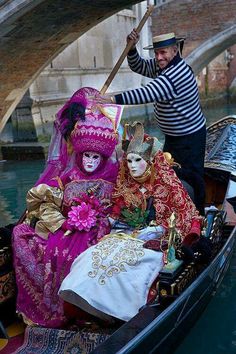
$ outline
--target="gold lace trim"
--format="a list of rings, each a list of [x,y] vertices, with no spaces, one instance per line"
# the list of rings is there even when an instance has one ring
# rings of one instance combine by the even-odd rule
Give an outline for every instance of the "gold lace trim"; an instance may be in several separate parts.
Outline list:
[[[96,245],[92,254],[92,270],[88,271],[88,276],[92,278],[97,278],[98,284],[101,285],[105,285],[107,280],[112,277],[118,274],[123,272],[127,272],[129,267],[133,267],[140,263],[140,259],[145,255],[145,250],[143,247],[143,241],[136,239],[129,235],[123,234],[115,234],[117,235],[112,234],[104,239]]]

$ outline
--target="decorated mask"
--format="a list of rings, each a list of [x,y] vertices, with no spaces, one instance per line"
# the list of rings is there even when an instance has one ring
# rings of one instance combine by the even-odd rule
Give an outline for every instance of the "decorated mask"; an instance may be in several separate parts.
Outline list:
[[[122,148],[124,152],[126,152],[127,155],[132,153],[138,155],[142,158],[147,162],[151,162],[153,158],[156,153],[160,148],[162,144],[159,142],[157,138],[149,136],[150,137],[145,137],[143,124],[139,122],[136,122],[132,125],[126,124],[125,126],[123,138],[122,143]],[[127,139],[126,138],[126,130],[130,128],[134,128],[135,129],[134,133],[130,133],[128,134],[132,136],[131,140]]]
[[[95,171],[100,164],[102,158],[101,154],[93,151],[84,151],[82,157],[82,164],[84,168],[85,171],[90,173]]]
[[[130,173],[132,177],[138,177],[142,176],[145,172],[147,168],[147,163],[140,155],[133,153],[129,153],[127,156],[127,163]]]
[[[136,122],[133,125],[125,124],[122,142],[122,150],[126,153],[127,159],[127,165],[129,172],[133,179],[139,183],[143,183],[149,180],[152,184],[155,174],[155,167],[153,161],[154,157],[158,150],[160,150],[161,144],[155,137],[145,136],[143,127],[142,123]],[[121,166],[121,182],[123,179],[125,174],[124,169],[125,169],[123,163]],[[126,137],[127,133],[131,138],[127,139]],[[135,128],[134,132],[133,133],[132,128]]]

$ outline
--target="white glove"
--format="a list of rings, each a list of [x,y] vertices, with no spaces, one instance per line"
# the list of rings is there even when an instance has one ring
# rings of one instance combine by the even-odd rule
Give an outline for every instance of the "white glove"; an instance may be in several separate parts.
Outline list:
[[[116,220],[110,217],[108,217],[111,227],[112,227],[110,232],[111,234],[116,233],[124,233],[131,234],[133,230],[132,228],[131,228],[125,223],[118,220]]]
[[[109,222],[111,227],[113,226],[116,221],[116,220],[111,217],[108,217]]]
[[[145,228],[140,230],[138,235],[137,238],[141,240],[146,241],[158,238],[162,236],[165,232],[165,230],[163,226],[159,225],[160,226],[149,226]]]

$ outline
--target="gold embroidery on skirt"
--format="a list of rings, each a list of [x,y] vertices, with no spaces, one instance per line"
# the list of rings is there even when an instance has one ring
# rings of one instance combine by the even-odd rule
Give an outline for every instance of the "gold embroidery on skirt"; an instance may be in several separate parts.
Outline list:
[[[95,251],[92,252],[92,268],[94,269],[88,272],[88,276],[92,278],[98,277],[98,282],[100,285],[104,285],[107,279],[119,273],[127,271],[127,267],[131,267],[135,266],[140,263],[140,259],[145,255],[145,250],[143,247],[143,241],[136,239],[129,235],[123,234],[117,234],[113,234],[107,237],[100,242],[95,246]],[[110,259],[108,258],[113,257]]]

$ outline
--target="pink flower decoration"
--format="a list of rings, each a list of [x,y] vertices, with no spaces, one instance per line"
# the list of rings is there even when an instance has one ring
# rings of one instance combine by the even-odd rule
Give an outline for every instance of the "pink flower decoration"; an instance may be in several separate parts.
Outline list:
[[[72,206],[71,211],[69,211],[68,216],[68,223],[73,226],[80,231],[82,230],[89,231],[92,227],[96,225],[98,211],[91,209],[91,205],[87,204],[84,202],[82,202],[81,205],[76,206]]]

